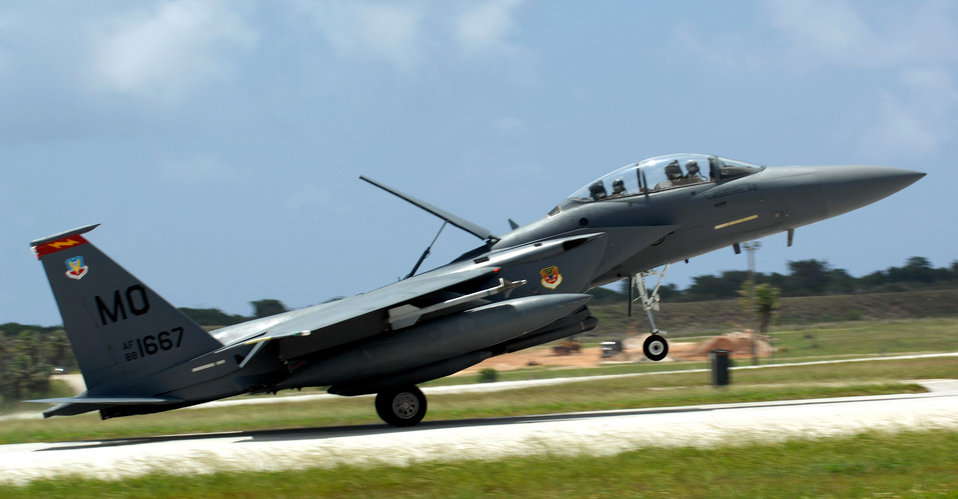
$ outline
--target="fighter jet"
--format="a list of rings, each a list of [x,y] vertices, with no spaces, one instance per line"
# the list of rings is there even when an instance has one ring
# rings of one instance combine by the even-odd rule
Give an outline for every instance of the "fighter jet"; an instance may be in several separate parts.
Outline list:
[[[268,393],[305,387],[327,387],[330,393],[348,396],[374,394],[377,413],[389,425],[412,426],[424,419],[428,401],[415,385],[456,373],[483,360],[591,330],[598,322],[588,309],[588,290],[627,278],[641,296],[628,302],[639,301],[650,318],[651,334],[643,347],[646,357],[657,362],[668,355],[668,342],[653,320],[658,285],[650,291],[644,281],[654,269],[724,247],[739,249],[739,243],[783,232],[790,246],[796,228],[862,207],[897,192],[925,175],[911,170],[873,166],[768,167],[702,154],[678,154],[648,159],[620,168],[582,187],[535,222],[500,235],[385,185],[359,177],[429,212],[482,240],[480,245],[441,267],[417,274],[429,248],[406,278],[370,292],[207,332],[87,240],[84,235],[98,226],[90,225],[35,240],[30,244],[46,273],[88,390],[76,397],[35,400],[55,404],[43,416],[72,415],[98,410],[103,419],[165,411],[246,393]]]

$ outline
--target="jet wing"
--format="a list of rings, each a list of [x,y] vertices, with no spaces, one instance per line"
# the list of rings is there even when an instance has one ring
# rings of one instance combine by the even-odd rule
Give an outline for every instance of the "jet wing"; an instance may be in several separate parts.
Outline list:
[[[317,343],[316,349],[353,341],[382,332],[384,323],[388,318],[387,309],[404,304],[419,297],[455,286],[469,281],[490,278],[498,271],[494,268],[484,267],[423,274],[388,285],[368,293],[219,329],[210,334],[226,345],[222,350],[279,339],[320,335],[320,338],[310,338],[308,343]]]

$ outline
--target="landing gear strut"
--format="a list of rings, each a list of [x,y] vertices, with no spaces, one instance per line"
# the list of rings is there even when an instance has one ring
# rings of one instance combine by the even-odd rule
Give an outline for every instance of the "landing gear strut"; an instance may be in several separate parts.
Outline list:
[[[382,391],[376,395],[375,404],[377,413],[383,421],[391,425],[401,427],[414,426],[422,420],[427,410],[427,402],[423,393],[416,386],[405,386]]]
[[[670,264],[666,264],[661,271],[650,270],[630,276],[628,316],[632,316],[632,304],[640,300],[649,320],[651,327],[651,335],[643,342],[643,352],[651,361],[660,361],[666,357],[669,349],[667,340],[663,337],[668,332],[657,329],[652,311],[658,311],[660,299],[658,292]],[[645,278],[650,275],[657,276],[658,281],[650,293],[645,283]],[[633,291],[637,287],[640,294],[638,298],[633,298]]]

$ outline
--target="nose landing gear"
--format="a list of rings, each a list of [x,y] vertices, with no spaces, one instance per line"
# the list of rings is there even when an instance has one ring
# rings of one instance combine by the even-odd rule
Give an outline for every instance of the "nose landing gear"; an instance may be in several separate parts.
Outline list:
[[[669,349],[667,340],[657,334],[652,334],[646,338],[643,344],[643,352],[651,361],[658,361],[662,360],[667,356]]]
[[[628,316],[632,317],[632,307],[633,303],[640,300],[649,320],[651,327],[651,335],[643,342],[643,352],[651,361],[660,361],[666,357],[669,349],[667,340],[663,337],[668,332],[657,329],[652,311],[658,311],[660,299],[658,292],[670,265],[666,264],[661,271],[649,270],[630,276]],[[650,293],[645,283],[645,278],[650,275],[658,276],[658,281]],[[638,288],[639,298],[633,298],[633,291]]]

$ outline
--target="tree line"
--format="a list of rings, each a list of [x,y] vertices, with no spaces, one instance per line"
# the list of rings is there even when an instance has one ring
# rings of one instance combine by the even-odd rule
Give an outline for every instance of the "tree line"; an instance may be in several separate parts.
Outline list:
[[[216,308],[192,308],[180,307],[179,310],[202,326],[224,326],[236,324],[259,318],[271,316],[288,311],[287,307],[279,300],[271,299],[263,299],[250,302],[250,304],[253,308],[253,315],[251,316],[228,314]]]
[[[892,267],[860,277],[853,277],[846,270],[832,267],[827,261],[814,259],[788,262],[789,274],[755,272],[753,281],[757,284],[767,284],[780,290],[782,296],[811,296],[894,292],[950,288],[958,286],[958,260],[954,261],[950,267],[934,268],[927,258],[916,256],[908,259],[903,267]],[[663,300],[682,302],[737,298],[740,290],[749,279],[749,271],[723,271],[720,275],[706,275],[694,277],[692,283],[686,289],[679,289],[675,284],[663,285],[659,293]]]
[[[67,337],[62,329],[54,328],[44,328],[13,323],[0,325],[0,402],[13,402],[32,397],[42,397],[50,391],[50,377],[55,367],[71,369],[76,367],[75,359]]]

